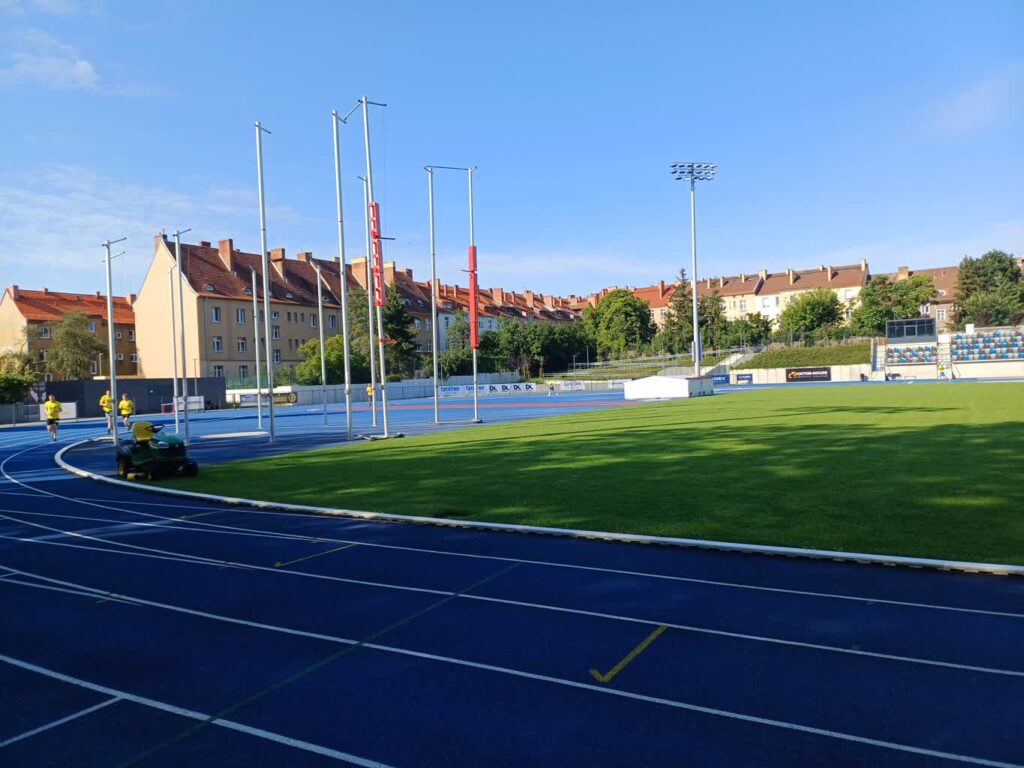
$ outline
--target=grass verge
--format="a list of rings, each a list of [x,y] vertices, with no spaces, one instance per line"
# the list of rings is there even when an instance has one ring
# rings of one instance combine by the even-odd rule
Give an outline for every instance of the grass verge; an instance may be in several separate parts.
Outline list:
[[[816,347],[799,347],[771,349],[761,353],[740,365],[734,367],[734,370],[758,368],[775,368],[829,365],[870,364],[870,342]]]
[[[427,436],[204,467],[200,478],[169,481],[167,485],[212,493],[312,505],[452,518],[939,558],[1024,564],[1024,486],[1019,479],[1024,447],[1024,385],[970,383],[825,387],[761,390],[480,427]]]

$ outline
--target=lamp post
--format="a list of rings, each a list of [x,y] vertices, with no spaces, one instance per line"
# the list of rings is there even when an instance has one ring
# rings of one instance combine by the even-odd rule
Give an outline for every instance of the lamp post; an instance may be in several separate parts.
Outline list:
[[[696,224],[695,203],[695,184],[697,180],[708,181],[713,179],[717,172],[717,165],[712,163],[685,162],[671,164],[671,171],[676,180],[689,181],[691,196],[691,247],[692,251],[691,280],[693,323],[693,344],[692,351],[695,375],[699,376],[701,372],[701,343],[698,312],[697,281]]]
[[[115,407],[117,403],[116,360],[112,287],[112,269],[111,265],[112,259],[123,254],[123,251],[115,255],[111,256],[111,245],[125,241],[126,236],[114,241],[107,240],[102,244],[105,251],[106,299],[108,334],[108,354],[111,397]],[[118,443],[118,435],[117,420],[115,417],[112,435],[113,442],[116,450]]]

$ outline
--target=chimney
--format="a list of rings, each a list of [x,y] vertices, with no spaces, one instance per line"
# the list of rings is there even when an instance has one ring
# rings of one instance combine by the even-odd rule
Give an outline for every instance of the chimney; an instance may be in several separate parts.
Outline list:
[[[505,296],[503,288],[492,288],[491,291],[494,302],[499,305],[503,305],[505,302]]]
[[[209,241],[200,241],[198,246],[210,248],[211,246],[211,242]]]
[[[133,306],[137,299],[137,294],[133,293],[129,293],[129,304]]]
[[[284,248],[276,248],[269,251],[269,260],[271,265],[283,280],[287,280],[285,273],[285,262],[286,260]]]
[[[861,258],[860,267],[862,272],[867,272],[867,268],[868,268],[866,259]]]
[[[746,273],[741,273],[740,276],[740,282],[745,284],[747,277]]]
[[[906,266],[899,266],[897,276],[897,281],[905,280],[909,278],[909,268]]]
[[[792,268],[787,268],[787,274],[790,286],[795,283],[795,276],[794,272]]]
[[[659,296],[664,297],[666,292],[666,288],[664,280],[659,280]]]
[[[218,244],[218,253],[221,260],[229,272],[234,272],[233,253],[233,239],[221,239]]]
[[[95,294],[95,295],[97,299],[101,299],[102,297],[102,296],[100,291],[96,291]]]
[[[526,303],[528,307],[532,309],[534,305],[534,299],[535,297],[533,292],[528,290],[524,290],[523,295]]]
[[[339,256],[335,256],[334,258],[333,256],[333,261],[335,264],[340,266],[341,260]]]
[[[44,287],[42,288],[42,292],[44,295],[48,295],[49,291],[48,292],[48,288]]]
[[[825,265],[821,264],[820,266],[819,264],[819,272],[824,271],[825,269]]]
[[[546,294],[542,296],[545,307],[549,309],[554,309],[556,306],[556,301],[554,295]]]
[[[19,286],[15,284],[11,288],[11,292],[13,300],[17,301],[20,299],[20,295]]]
[[[833,279],[834,275],[833,270],[831,265],[828,265],[827,270],[828,268],[828,280],[830,283]]]
[[[393,261],[388,261],[383,263],[384,280],[386,284],[391,285],[395,284],[396,263]]]
[[[724,284],[725,282],[724,277],[720,276],[718,279],[719,283],[719,288],[724,288]]]
[[[768,271],[766,269],[759,271],[759,277],[763,280],[767,280],[768,276]]]
[[[413,270],[410,268],[404,268],[399,271],[407,277],[413,280]]]
[[[707,278],[706,279],[706,286],[710,291],[711,285],[711,278],[709,277]]]
[[[311,263],[312,259],[312,252],[304,251],[306,252],[299,252],[296,258],[300,261],[306,263]]]

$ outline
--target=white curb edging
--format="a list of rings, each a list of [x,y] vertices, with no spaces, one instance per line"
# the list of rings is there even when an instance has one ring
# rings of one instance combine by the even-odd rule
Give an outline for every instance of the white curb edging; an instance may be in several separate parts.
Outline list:
[[[874,564],[1004,575],[1024,575],[1024,566],[848,552],[670,537],[521,525],[492,522],[464,521],[439,518],[321,507],[224,496],[144,485],[92,473],[69,464],[63,457],[66,452],[101,438],[80,441],[61,448],[54,456],[55,463],[63,470],[81,477],[114,485],[161,494],[251,507],[388,522],[416,523],[442,526],[603,540],[624,543],[655,544],[753,554],[775,555]]]

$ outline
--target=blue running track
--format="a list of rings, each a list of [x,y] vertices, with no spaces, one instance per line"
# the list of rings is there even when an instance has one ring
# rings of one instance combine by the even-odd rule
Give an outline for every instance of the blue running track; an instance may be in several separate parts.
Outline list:
[[[0,766],[873,766],[1024,766],[1024,578],[922,570],[295,514],[191,501],[79,479],[54,467],[55,449],[105,431],[96,421],[64,426],[55,447],[40,426],[0,430]],[[335,405],[326,431],[319,410],[281,409],[276,447],[257,435],[252,412],[209,413],[192,420],[195,452],[202,462],[338,442],[342,414]],[[480,401],[488,422],[623,406],[620,395],[601,394]],[[411,435],[436,430],[429,401],[395,403],[392,428]],[[68,452],[68,460],[109,472],[111,457],[95,446]],[[467,403],[452,402],[442,418],[466,419]],[[368,412],[357,413],[357,431],[370,432]]]

